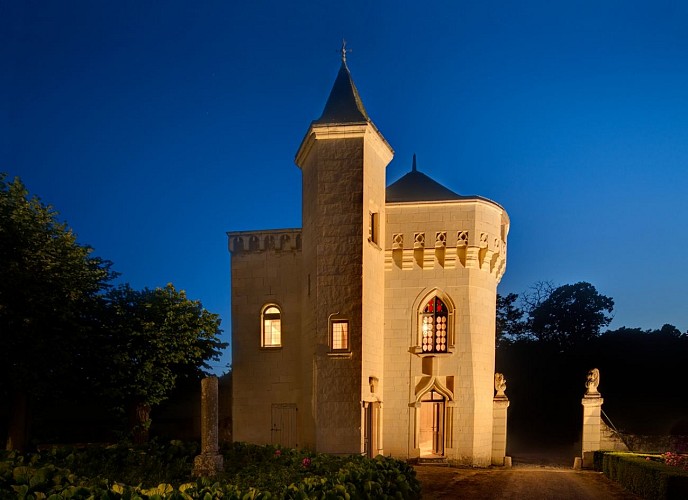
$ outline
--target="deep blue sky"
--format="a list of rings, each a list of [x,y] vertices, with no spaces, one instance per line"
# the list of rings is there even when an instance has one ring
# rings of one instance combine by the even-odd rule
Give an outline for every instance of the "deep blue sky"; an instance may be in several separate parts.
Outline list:
[[[226,337],[230,332],[229,259],[225,231],[300,226],[300,172],[292,160],[309,123],[320,114],[339,67],[338,49],[344,36],[352,50],[348,64],[370,116],[397,153],[387,172],[390,182],[410,169],[412,153],[417,153],[419,169],[458,193],[483,195],[504,205],[511,218],[508,264],[499,292],[522,292],[539,279],[561,284],[585,280],[616,300],[614,326],[657,328],[667,322],[688,330],[686,247],[688,243],[688,3],[680,1],[353,2],[252,2],[30,1],[10,0],[0,4],[0,170],[21,177],[32,193],[55,206],[84,243],[91,245],[137,288],[173,283],[223,317]]]

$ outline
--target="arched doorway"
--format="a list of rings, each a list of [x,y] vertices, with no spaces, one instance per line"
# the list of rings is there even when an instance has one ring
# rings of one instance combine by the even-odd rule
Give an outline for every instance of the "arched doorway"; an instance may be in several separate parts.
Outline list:
[[[445,428],[445,414],[446,398],[438,392],[433,389],[423,395],[421,399],[420,413],[419,440],[420,456],[424,458],[431,457],[444,457]]]

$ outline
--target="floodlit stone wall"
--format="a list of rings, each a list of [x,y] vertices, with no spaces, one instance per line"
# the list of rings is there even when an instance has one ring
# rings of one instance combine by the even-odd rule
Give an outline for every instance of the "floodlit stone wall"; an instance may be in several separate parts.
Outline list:
[[[296,230],[234,232],[228,234],[231,256],[232,298],[233,440],[263,444],[272,443],[272,405],[276,403],[296,403],[300,395],[301,307],[300,302],[301,272],[301,230]],[[261,311],[266,304],[277,304],[282,312],[281,347],[261,347]]]
[[[504,271],[509,220],[503,209],[493,202],[477,198],[447,202],[387,204],[386,242],[385,339],[385,402],[384,433],[385,453],[411,458],[420,456],[419,437],[420,401],[424,393],[433,387],[445,395],[445,456],[452,462],[486,466],[491,463],[495,330],[496,286]],[[451,340],[448,354],[423,354],[420,344],[419,313],[427,301],[437,293],[450,309],[449,319]]]
[[[336,126],[312,126],[296,157],[303,174],[303,193],[304,279],[310,286],[303,300],[303,336],[305,344],[302,359],[305,382],[308,369],[312,370],[312,384],[303,400],[314,428],[313,445],[318,452],[361,453],[363,444],[363,429],[362,390],[369,394],[367,373],[381,373],[382,360],[380,351],[383,319],[381,315],[384,292],[383,251],[368,242],[370,210],[382,207],[384,202],[384,168],[391,158],[391,151],[377,131],[369,124]],[[333,319],[349,321],[349,349],[345,352],[333,352],[331,346],[331,323]]]

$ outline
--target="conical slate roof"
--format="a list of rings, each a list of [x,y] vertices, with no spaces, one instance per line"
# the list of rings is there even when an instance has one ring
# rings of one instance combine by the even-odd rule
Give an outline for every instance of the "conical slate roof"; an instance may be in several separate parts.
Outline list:
[[[315,124],[331,124],[360,123],[370,121],[351,76],[345,60],[343,60],[338,74],[322,114],[320,118],[314,121]]]
[[[426,175],[416,170],[416,156],[414,153],[412,171],[403,176],[386,188],[386,202],[390,203],[397,202],[443,201],[454,200],[458,200],[467,198],[456,193],[443,186]]]

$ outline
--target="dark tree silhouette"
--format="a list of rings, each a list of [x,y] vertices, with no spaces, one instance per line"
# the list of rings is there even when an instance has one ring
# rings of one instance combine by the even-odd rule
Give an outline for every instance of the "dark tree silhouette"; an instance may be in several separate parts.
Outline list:
[[[550,344],[562,350],[569,349],[574,346],[591,340],[597,337],[603,328],[611,322],[614,300],[599,293],[594,286],[586,282],[580,282],[572,285],[564,285],[555,289],[529,311],[529,331],[538,341]]]
[[[101,295],[114,275],[109,262],[93,256],[91,248],[78,243],[75,235],[67,225],[58,221],[56,210],[30,195],[18,177],[12,182],[6,182],[6,173],[0,175],[0,397],[9,403],[9,425],[6,449],[23,449],[27,443],[32,404],[47,395],[56,396],[74,386],[82,377],[83,346],[93,326]]]
[[[510,293],[505,296],[497,294],[496,329],[496,343],[498,346],[504,343],[520,338],[526,331],[526,324],[524,320],[524,311],[516,304],[518,300],[518,294]]]

